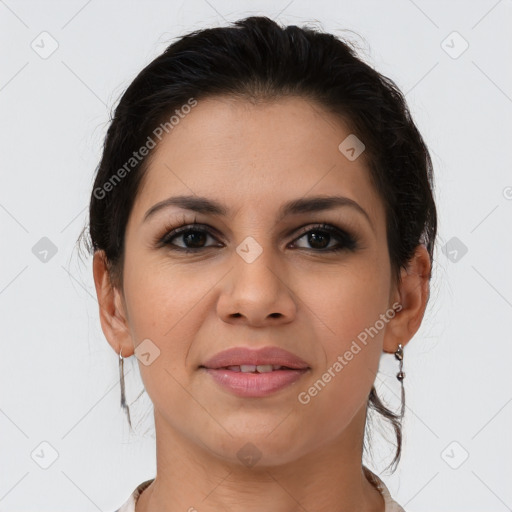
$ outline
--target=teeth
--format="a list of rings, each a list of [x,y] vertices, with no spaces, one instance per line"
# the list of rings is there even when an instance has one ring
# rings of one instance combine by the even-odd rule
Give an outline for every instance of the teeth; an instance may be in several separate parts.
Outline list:
[[[259,373],[264,373],[273,371],[273,366],[271,365],[258,365],[256,368]]]
[[[237,372],[252,373],[257,372],[261,373],[265,373],[280,369],[281,365],[236,365],[234,366],[228,366],[227,369],[233,371]]]

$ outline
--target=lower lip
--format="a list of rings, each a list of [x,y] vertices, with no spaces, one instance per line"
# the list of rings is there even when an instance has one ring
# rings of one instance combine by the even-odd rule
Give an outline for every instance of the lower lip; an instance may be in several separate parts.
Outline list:
[[[249,373],[237,372],[226,369],[218,369],[204,368],[209,375],[225,389],[238,396],[243,397],[262,397],[267,396],[288,386],[300,379],[309,369],[297,370],[276,370],[271,372],[261,373]]]

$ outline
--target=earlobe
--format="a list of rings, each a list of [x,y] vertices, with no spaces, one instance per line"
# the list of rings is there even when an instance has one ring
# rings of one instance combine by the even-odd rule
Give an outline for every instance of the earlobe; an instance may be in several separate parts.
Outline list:
[[[133,354],[134,350],[124,308],[120,291],[112,285],[106,262],[105,251],[95,251],[93,259],[93,275],[99,307],[99,313],[102,330],[107,340],[117,355],[122,348],[123,357],[127,357]]]
[[[406,269],[401,269],[401,278],[397,288],[398,301],[402,307],[388,324],[385,332],[383,346],[384,352],[394,353],[399,345],[405,346],[419,329],[424,315],[429,296],[431,263],[429,253],[424,245],[418,245],[413,256],[409,262]]]

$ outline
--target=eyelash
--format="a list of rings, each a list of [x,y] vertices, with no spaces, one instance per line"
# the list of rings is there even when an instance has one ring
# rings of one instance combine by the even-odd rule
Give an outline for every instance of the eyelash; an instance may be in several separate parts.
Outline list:
[[[337,247],[326,249],[306,249],[314,252],[325,253],[336,253],[344,251],[355,252],[359,247],[359,239],[350,232],[325,223],[318,223],[301,229],[298,235],[294,240],[295,242],[306,235],[313,232],[319,232],[326,233],[337,238],[340,245]],[[195,220],[193,222],[173,229],[170,225],[166,227],[164,236],[157,237],[156,241],[157,247],[167,247],[171,250],[184,253],[196,253],[211,246],[193,249],[189,248],[178,247],[171,243],[172,239],[188,233],[203,233],[211,236],[215,238],[209,229],[202,224],[197,223]]]

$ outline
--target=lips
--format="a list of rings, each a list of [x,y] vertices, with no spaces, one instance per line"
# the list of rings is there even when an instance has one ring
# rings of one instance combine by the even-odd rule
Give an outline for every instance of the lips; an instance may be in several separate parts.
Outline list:
[[[234,347],[218,353],[199,366],[209,369],[228,369],[236,372],[238,371],[246,373],[265,373],[281,369],[296,370],[305,370],[310,367],[305,361],[290,352],[278,347],[271,346],[258,349],[252,349],[244,347]]]
[[[280,369],[262,373],[238,372],[220,368],[219,369],[203,368],[202,370],[225,391],[233,395],[244,398],[261,398],[266,397],[285,389],[297,382],[309,371],[306,369],[299,370],[297,369]]]
[[[263,398],[289,387],[301,379],[310,369],[309,365],[299,357],[281,348],[273,346],[269,346],[259,349],[252,349],[244,347],[236,347],[220,352],[208,360],[197,368],[207,375],[223,389],[233,395],[244,398]]]

